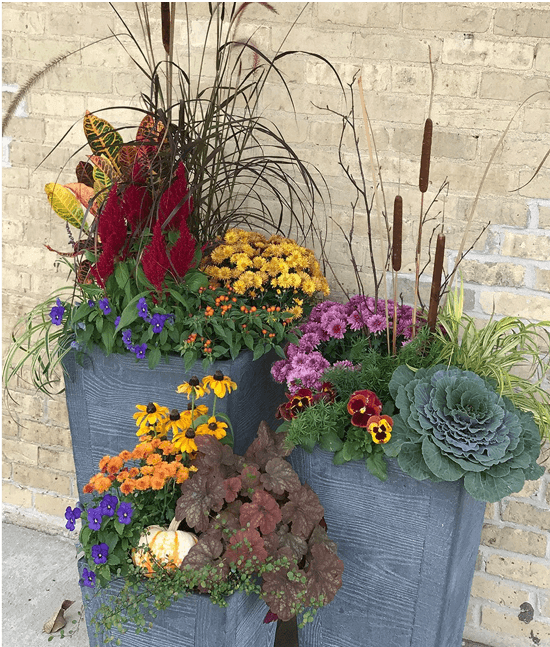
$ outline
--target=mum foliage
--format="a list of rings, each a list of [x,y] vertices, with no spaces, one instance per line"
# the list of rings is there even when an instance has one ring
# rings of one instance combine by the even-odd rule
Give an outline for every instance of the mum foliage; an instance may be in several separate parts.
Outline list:
[[[498,394],[488,381],[469,371],[443,365],[437,365],[414,372],[405,365],[396,369],[388,386],[400,413],[395,417],[392,439],[384,448],[387,455],[396,457],[401,468],[417,480],[454,481],[463,477],[466,490],[476,499],[493,502],[522,489],[525,480],[537,480],[545,470],[536,463],[540,450],[540,435],[532,414],[518,410],[508,398]]]

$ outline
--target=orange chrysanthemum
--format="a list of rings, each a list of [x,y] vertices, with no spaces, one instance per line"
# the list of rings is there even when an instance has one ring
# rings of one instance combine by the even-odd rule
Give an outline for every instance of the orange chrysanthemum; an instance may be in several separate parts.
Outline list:
[[[151,485],[151,480],[150,476],[143,476],[135,481],[136,487],[137,490],[142,491],[149,489],[150,489]]]
[[[115,456],[110,459],[107,465],[107,472],[110,474],[114,474],[123,468],[123,460],[119,456]]]
[[[162,462],[162,457],[158,454],[152,454],[147,457],[146,462],[149,465],[156,465],[161,462]]]
[[[121,484],[120,489],[123,494],[128,495],[132,493],[136,487],[136,483],[133,479],[128,479],[123,483]]]
[[[128,450],[123,450],[119,455],[120,458],[125,462],[126,462],[131,459],[132,455]]]

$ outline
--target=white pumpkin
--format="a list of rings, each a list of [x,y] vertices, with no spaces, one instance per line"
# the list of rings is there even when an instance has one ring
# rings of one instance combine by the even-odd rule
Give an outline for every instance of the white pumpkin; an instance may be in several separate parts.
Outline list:
[[[142,534],[139,541],[138,548],[133,551],[132,557],[134,564],[146,570],[146,575],[151,577],[154,573],[154,564],[161,564],[164,568],[173,569],[178,568],[189,551],[199,540],[193,533],[178,530],[179,522],[174,518],[167,529],[157,525],[149,526]],[[149,546],[149,550],[144,550],[145,546]]]

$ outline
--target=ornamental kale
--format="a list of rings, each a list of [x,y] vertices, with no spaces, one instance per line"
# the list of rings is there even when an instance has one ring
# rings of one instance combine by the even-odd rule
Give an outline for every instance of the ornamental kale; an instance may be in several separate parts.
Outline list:
[[[537,480],[545,470],[536,463],[540,450],[540,436],[532,414],[520,411],[507,398],[497,394],[489,382],[472,372],[441,364],[414,372],[405,365],[399,366],[393,374],[389,387],[399,413],[395,418],[391,441],[383,447],[387,455],[396,457],[402,469],[417,480],[454,481],[464,476],[464,487],[475,499],[493,502],[522,489],[525,480]]]

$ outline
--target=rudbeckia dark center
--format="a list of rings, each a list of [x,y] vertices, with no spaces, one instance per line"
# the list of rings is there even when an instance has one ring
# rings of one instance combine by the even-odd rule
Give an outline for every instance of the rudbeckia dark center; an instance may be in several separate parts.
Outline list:
[[[149,414],[155,413],[157,409],[154,403],[151,402],[147,404],[146,412]]]
[[[180,414],[178,410],[174,409],[172,409],[170,413],[170,420],[172,421],[176,421],[180,419]]]
[[[212,378],[218,381],[222,381],[224,380],[224,376],[222,372],[220,370],[216,370]]]
[[[198,386],[200,382],[197,376],[194,376],[190,378],[189,383],[190,386],[194,387]]]
[[[191,439],[195,437],[195,430],[192,428],[188,428],[185,433],[185,437]]]
[[[210,430],[216,430],[217,428],[217,423],[215,422],[213,422],[209,424],[208,427]]]

